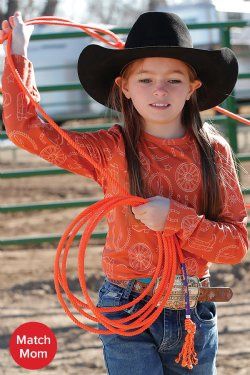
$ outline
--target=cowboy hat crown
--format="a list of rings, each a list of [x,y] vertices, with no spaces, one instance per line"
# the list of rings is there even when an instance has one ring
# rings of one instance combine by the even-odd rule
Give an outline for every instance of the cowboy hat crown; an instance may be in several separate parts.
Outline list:
[[[178,15],[172,13],[154,12],[148,12],[140,15],[139,17],[131,29],[131,30],[126,39],[125,48],[136,48],[148,46],[176,46],[189,48],[193,48],[191,36],[187,27]]]

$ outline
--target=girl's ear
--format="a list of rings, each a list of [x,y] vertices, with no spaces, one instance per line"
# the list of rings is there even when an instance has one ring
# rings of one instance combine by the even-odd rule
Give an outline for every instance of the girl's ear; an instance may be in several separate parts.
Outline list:
[[[191,82],[190,86],[190,90],[189,92],[186,100],[189,100],[194,91],[201,87],[202,86],[202,82],[200,80],[196,80],[193,82]]]
[[[125,95],[127,99],[130,99],[129,91],[127,87],[127,81],[122,79],[122,78],[123,77],[119,76],[115,78],[115,83],[120,87],[121,87],[123,94]]]
[[[115,82],[117,86],[120,86],[121,82],[121,77],[119,76],[115,78]]]

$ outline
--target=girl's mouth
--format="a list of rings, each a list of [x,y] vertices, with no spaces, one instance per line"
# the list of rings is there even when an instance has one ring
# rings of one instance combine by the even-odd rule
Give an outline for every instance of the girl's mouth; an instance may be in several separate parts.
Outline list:
[[[152,103],[154,104],[150,104],[150,107],[160,110],[164,110],[170,107],[170,104]]]

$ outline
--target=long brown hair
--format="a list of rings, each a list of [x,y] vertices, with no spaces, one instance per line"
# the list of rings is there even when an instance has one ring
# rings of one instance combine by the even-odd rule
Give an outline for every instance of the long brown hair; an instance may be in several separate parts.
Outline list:
[[[213,134],[221,135],[213,125],[208,123],[203,124],[199,112],[197,100],[196,91],[194,91],[189,100],[185,104],[181,116],[181,120],[183,125],[187,131],[192,132],[196,139],[201,158],[202,172],[202,190],[201,205],[199,214],[205,214],[206,218],[212,220],[216,220],[221,212],[223,202],[220,192],[218,171],[216,167],[215,158],[215,152],[212,146]],[[142,118],[133,105],[132,100],[127,99],[123,93],[121,87],[114,82],[108,100],[109,106],[119,113],[118,108],[122,108],[120,112],[121,116],[120,121],[124,124],[122,130],[128,169],[130,188],[130,194],[147,198],[145,191],[145,187],[142,175],[141,166],[138,149],[138,145],[143,127],[143,122]],[[133,67],[133,61],[123,69],[120,75],[123,79],[127,80]],[[188,68],[189,78],[191,82],[198,78],[194,69],[186,63]]]

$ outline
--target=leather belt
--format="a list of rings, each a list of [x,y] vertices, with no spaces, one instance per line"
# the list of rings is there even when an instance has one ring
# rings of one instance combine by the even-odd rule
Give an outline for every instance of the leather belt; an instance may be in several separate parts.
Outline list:
[[[220,302],[225,302],[229,301],[232,297],[233,293],[230,287],[210,287],[210,282],[209,278],[201,279],[195,276],[188,276],[188,287],[189,293],[190,307],[192,308],[196,306],[198,301],[201,302],[209,301]],[[185,309],[185,290],[182,281],[182,275],[176,275],[172,290],[170,295],[164,307],[167,308],[177,310],[181,309]],[[132,291],[140,294],[148,285],[148,283],[144,283],[136,279],[134,285],[133,283]],[[110,282],[123,288],[126,288],[128,284],[131,280],[115,280],[107,278]],[[149,291],[147,295],[152,296],[155,292],[160,282],[160,278],[158,278],[156,283],[153,288]],[[161,300],[157,303],[157,307],[160,304]]]

